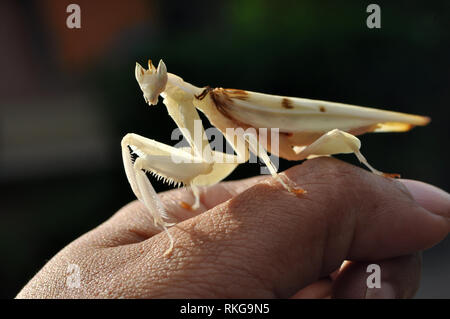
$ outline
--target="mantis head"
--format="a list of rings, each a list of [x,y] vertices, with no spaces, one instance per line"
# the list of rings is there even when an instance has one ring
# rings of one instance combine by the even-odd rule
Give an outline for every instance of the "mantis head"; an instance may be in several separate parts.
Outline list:
[[[150,59],[148,62],[148,70],[146,70],[138,63],[136,63],[135,74],[136,78],[143,93],[145,101],[150,105],[156,105],[158,101],[158,97],[165,89],[168,79],[166,66],[161,59],[156,69]]]

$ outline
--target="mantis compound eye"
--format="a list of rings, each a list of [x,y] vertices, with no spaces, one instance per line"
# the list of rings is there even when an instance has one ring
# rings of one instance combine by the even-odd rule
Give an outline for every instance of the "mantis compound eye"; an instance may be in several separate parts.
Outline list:
[[[168,78],[167,73],[167,69],[163,61],[161,59],[156,69],[149,59],[149,66],[148,70],[144,69],[139,63],[136,63],[135,72],[136,79],[140,87],[143,92],[145,101],[150,105],[155,105],[158,101],[158,96],[165,90]]]

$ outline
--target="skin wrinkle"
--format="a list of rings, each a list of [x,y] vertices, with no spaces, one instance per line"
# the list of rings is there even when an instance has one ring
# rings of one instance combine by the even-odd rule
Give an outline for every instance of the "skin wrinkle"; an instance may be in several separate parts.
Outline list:
[[[208,203],[208,199],[204,195],[206,188],[210,194],[214,191],[223,198],[232,197],[243,191],[246,187],[247,180],[243,181],[233,181],[225,182],[208,187],[204,186],[198,187],[200,191],[200,208],[195,212],[180,206],[180,198],[179,194],[182,192],[189,196],[189,201],[193,202],[194,200],[190,189],[171,190],[161,194],[161,198],[165,205],[166,211],[171,212],[174,218],[177,222],[194,217],[199,213],[204,213],[210,205]],[[259,176],[255,178],[251,178],[251,181],[267,179],[268,178]]]
[[[357,236],[358,224],[359,221],[358,217],[359,213],[364,210],[364,206],[365,202],[364,200],[360,201],[356,200],[351,203],[353,205],[349,205],[346,207],[354,207],[351,211],[351,219],[350,217],[351,222],[349,222],[350,226],[345,229],[352,229],[352,234],[348,237],[348,241],[346,247],[348,247],[347,252],[346,250],[345,256],[340,257],[343,260],[347,259],[350,252],[354,249],[356,234]],[[350,187],[350,191],[353,198],[361,195],[359,191],[356,190],[359,188],[354,187]],[[355,202],[358,204],[355,207]],[[346,235],[344,233],[341,237]],[[338,267],[341,265],[335,265]]]
[[[416,201],[410,192],[405,185],[401,182],[395,179],[390,179],[391,182],[407,197],[411,200],[415,202],[417,202]]]
[[[334,248],[336,245],[339,246],[345,245],[345,247],[350,247],[352,242],[352,235],[350,236],[346,233],[341,231],[340,228],[347,229],[352,229],[347,227],[343,227],[342,222],[347,221],[351,226],[349,227],[354,227],[356,222],[356,218],[355,214],[351,213],[351,217],[343,218],[339,217],[346,214],[342,213],[340,209],[337,210],[338,214],[334,218],[335,222],[334,223],[336,226],[331,226],[329,219],[326,219],[329,221],[324,223],[324,244],[320,245],[322,248],[321,263],[319,277],[323,277],[329,274],[332,269],[336,269],[345,259],[348,253],[343,251],[338,258],[332,256],[335,252],[340,250]],[[334,264],[329,261],[334,259],[338,260]],[[335,227],[340,225],[339,230]],[[342,244],[343,241],[346,244]],[[326,267],[325,265],[331,265]],[[335,229],[334,232],[331,230]]]
[[[107,236],[99,236],[94,233],[98,227],[88,233],[80,239],[85,241],[87,246],[100,249],[110,247],[114,247],[119,245],[129,245],[147,239],[162,231],[155,227],[152,221],[145,217],[146,222],[141,221],[139,218],[149,214],[144,210],[142,210],[143,206],[137,201],[133,201],[125,206],[115,215],[102,225],[102,234],[110,234]],[[122,214],[129,209],[133,209],[136,210],[138,214],[126,218],[127,232],[121,232],[120,230],[124,222],[118,223],[113,223],[118,219],[120,219]],[[125,235],[130,239],[125,241]],[[136,226],[140,224],[146,226]],[[117,233],[117,236],[112,235]]]
[[[127,242],[121,245],[127,245],[137,241],[138,242],[140,242],[145,240],[149,238],[146,233],[143,232],[137,229],[131,228],[127,230],[129,232],[135,235],[136,236],[131,236],[130,240],[127,244]]]

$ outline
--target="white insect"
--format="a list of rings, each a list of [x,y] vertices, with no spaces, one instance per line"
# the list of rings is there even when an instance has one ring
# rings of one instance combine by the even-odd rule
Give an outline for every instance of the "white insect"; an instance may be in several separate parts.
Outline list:
[[[288,160],[301,160],[316,156],[332,155],[342,153],[352,153],[375,174],[389,176],[373,168],[359,151],[361,142],[354,136],[369,132],[400,132],[407,131],[417,125],[425,125],[431,120],[427,117],[324,101],[271,95],[241,90],[205,87],[200,88],[186,82],[176,75],[169,73],[163,61],[155,68],[149,59],[147,71],[137,63],[135,70],[135,75],[146,101],[150,105],[156,105],[160,94],[169,114],[183,133],[190,146],[186,148],[177,148],[131,133],[126,135],[121,142],[123,161],[128,180],[135,195],[146,207],[152,215],[155,225],[164,228],[170,239],[170,247],[164,254],[169,254],[173,247],[173,239],[167,229],[172,224],[168,223],[169,217],[145,173],[149,172],[170,183],[190,185],[195,196],[195,202],[191,209],[198,209],[200,197],[198,185],[211,185],[219,182],[231,173],[239,164],[248,161],[251,152],[258,156],[266,165],[274,177],[289,191],[298,195],[306,192],[278,173],[267,152]],[[220,130],[226,139],[233,147],[237,155],[227,154],[212,150],[207,138],[195,139],[196,133],[205,136],[203,126],[199,126],[200,132],[195,132],[194,126],[195,121],[201,121],[197,110],[202,111],[214,127]],[[260,145],[258,138],[262,137],[244,130],[250,128],[267,128],[266,145]],[[270,132],[279,129],[279,144],[272,143]],[[138,157],[133,163],[129,147]],[[227,128],[235,128],[232,135]]]

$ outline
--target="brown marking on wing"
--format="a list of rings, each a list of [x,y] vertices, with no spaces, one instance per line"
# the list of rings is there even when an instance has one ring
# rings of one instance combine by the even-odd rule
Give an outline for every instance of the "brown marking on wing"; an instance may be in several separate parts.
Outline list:
[[[319,109],[320,112],[326,112],[326,108],[324,106],[320,106]]]
[[[229,113],[225,110],[234,104],[233,102],[227,93],[223,88],[216,88],[209,91],[212,100],[219,111],[220,111],[229,117],[230,116],[226,114]]]
[[[242,100],[246,100],[248,97],[248,92],[244,90],[236,89],[225,89],[223,90],[230,98],[234,98]]]
[[[206,86],[202,93],[198,95],[195,95],[196,98],[200,100],[204,99],[205,97],[212,89],[210,86]]]
[[[250,126],[234,118],[228,111],[228,110],[234,103],[225,89],[221,88],[216,88],[209,91],[210,96],[214,104],[219,112],[227,118],[231,120],[237,124],[236,128],[237,127],[238,127],[246,128]]]
[[[293,107],[292,102],[291,100],[287,98],[283,98],[281,102],[281,106],[287,109],[292,109]]]
[[[289,132],[281,132],[279,133],[287,137],[292,137],[294,134],[295,133]]]

